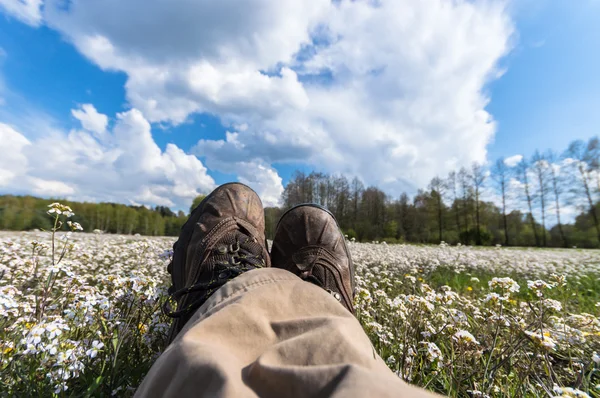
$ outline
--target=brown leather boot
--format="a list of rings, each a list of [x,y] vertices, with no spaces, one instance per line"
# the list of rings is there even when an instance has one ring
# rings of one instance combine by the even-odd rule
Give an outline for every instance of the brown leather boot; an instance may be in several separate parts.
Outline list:
[[[354,267],[342,233],[333,215],[328,211],[318,205],[308,204],[297,206],[287,211],[281,218],[277,226],[271,252],[271,260],[274,267],[285,269],[308,281],[320,286],[330,293],[351,312],[354,313],[353,302],[355,285],[354,276]]]
[[[171,275],[173,285],[169,290],[170,296],[163,308],[164,313],[174,318],[169,335],[167,345],[173,340],[193,314],[208,298],[214,292],[228,281],[248,270],[271,266],[264,232],[265,224],[263,207],[259,197],[251,188],[239,183],[229,183],[218,187],[200,203],[183,226],[178,240],[173,247],[173,258],[167,269]],[[177,305],[176,309],[171,308],[175,301]]]

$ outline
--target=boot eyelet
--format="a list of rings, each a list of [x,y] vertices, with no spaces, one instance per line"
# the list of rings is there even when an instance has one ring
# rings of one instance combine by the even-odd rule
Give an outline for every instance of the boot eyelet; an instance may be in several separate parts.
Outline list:
[[[218,248],[218,252],[221,254],[226,254],[227,252],[227,247],[225,246],[219,246]]]
[[[235,243],[230,245],[229,248],[230,252],[233,253],[237,253],[239,251],[240,247],[239,242],[235,242]]]
[[[230,275],[230,274],[229,270],[225,270],[220,273],[219,272],[218,278],[222,280],[225,279],[227,279]]]
[[[335,292],[330,289],[326,289],[326,291],[332,295],[335,299],[341,302],[341,295],[337,292]]]

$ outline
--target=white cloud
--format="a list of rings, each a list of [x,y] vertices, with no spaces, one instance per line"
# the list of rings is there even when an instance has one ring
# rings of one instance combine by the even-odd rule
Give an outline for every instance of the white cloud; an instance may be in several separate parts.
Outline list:
[[[0,0],[0,11],[2,11],[26,24],[33,26],[39,26],[42,21],[42,15],[41,11],[43,0]]]
[[[519,154],[508,157],[504,161],[505,165],[511,168],[516,166],[517,165],[522,161],[523,157],[522,155],[517,155]]]
[[[168,144],[165,151],[161,151],[152,138],[150,124],[137,109],[133,109],[116,115],[116,122],[111,132],[100,130],[102,123],[92,123],[95,132],[74,129],[67,133],[58,131],[30,140],[9,126],[0,123],[0,151],[8,155],[0,159],[0,189],[18,193],[30,193],[43,196],[56,196],[82,200],[96,200],[153,205],[164,205],[176,208],[187,209],[195,196],[208,193],[215,187],[215,183],[200,160],[193,155],[189,155],[173,144]],[[84,127],[90,120],[92,114],[96,120],[107,120],[107,116],[98,114],[91,104],[80,119]],[[98,137],[99,130],[106,132]]]
[[[206,157],[207,165],[229,170],[250,163],[267,168],[274,162],[302,162],[325,170],[356,175],[392,192],[423,185],[442,171],[485,161],[486,148],[497,127],[485,108],[489,101],[484,89],[487,82],[501,76],[497,61],[510,50],[513,27],[504,2],[425,0],[338,1],[320,0],[233,0],[226,2],[209,1],[107,0],[100,2],[72,2],[66,8],[61,0],[49,0],[43,10],[48,24],[64,34],[84,55],[104,69],[124,71],[127,75],[126,92],[128,101],[152,122],[182,123],[193,112],[208,112],[218,116],[233,132],[223,140],[201,140],[195,150]],[[236,168],[241,180],[244,169]]]
[[[0,152],[2,155],[0,158],[0,189],[6,189],[10,187],[18,176],[26,172],[27,165],[27,159],[23,152],[24,148],[32,144],[26,138],[10,126],[0,123]]]
[[[96,134],[98,137],[102,137],[105,133],[108,125],[108,118],[106,115],[98,113],[94,106],[91,104],[83,104],[79,109],[75,109],[71,110],[72,115],[79,121],[84,129]]]
[[[282,183],[282,179],[273,168],[263,164],[252,162],[244,162],[235,166],[239,176],[239,181],[253,188],[259,195],[264,206],[277,206],[281,205],[281,197],[284,190]]]
[[[29,185],[29,188],[33,194],[40,196],[47,197],[66,197],[71,196],[76,193],[76,190],[70,185],[60,181],[50,180],[46,180],[33,177],[28,177],[27,181]]]

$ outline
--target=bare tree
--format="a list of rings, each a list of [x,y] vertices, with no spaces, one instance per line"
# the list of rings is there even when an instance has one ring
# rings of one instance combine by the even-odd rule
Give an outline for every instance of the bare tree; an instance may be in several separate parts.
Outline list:
[[[540,246],[540,242],[535,220],[532,209],[533,198],[528,174],[529,172],[529,165],[527,161],[523,158],[519,164],[517,170],[518,174],[518,178],[522,185],[524,189],[525,197],[528,207],[529,213],[529,217],[533,231],[535,240],[536,242],[536,246]]]
[[[364,186],[362,182],[355,176],[351,183],[351,196],[353,215],[352,222],[357,223],[360,200],[362,193],[364,190]]]
[[[540,154],[540,152],[536,150],[532,159],[532,167],[536,177],[537,183],[537,187],[536,196],[539,200],[541,212],[542,231],[542,242],[543,246],[547,246],[547,242],[546,238],[547,236],[545,224],[546,210],[546,200],[549,190],[548,179],[549,165],[544,156]]]
[[[463,167],[458,173],[458,177],[461,190],[463,206],[464,226],[464,244],[469,244],[470,239],[469,238],[469,200],[472,194],[471,181],[471,176],[468,170]]]
[[[476,210],[476,245],[482,245],[480,224],[481,226],[480,213],[480,198],[481,190],[486,177],[485,171],[481,165],[477,163],[473,163],[471,170],[471,176],[474,189]]]
[[[350,194],[350,190],[348,181],[345,176],[340,176],[335,178],[334,182],[336,193],[336,210],[337,212],[336,216],[344,229],[347,224],[347,205],[349,201]]]
[[[564,247],[568,247],[568,241],[566,236],[561,222],[560,203],[560,198],[563,193],[563,187],[565,184],[564,178],[561,176],[565,174],[559,174],[560,170],[556,164],[557,160],[557,156],[553,152],[549,151],[546,155],[546,159],[548,160],[550,173],[549,176],[551,181],[553,194],[554,194],[555,206],[555,211],[557,220],[557,224],[561,238]]]
[[[582,191],[588,205],[589,212],[593,219],[599,243],[600,241],[600,227],[594,203],[595,203],[594,191],[591,185],[594,181],[594,174],[598,174],[598,139],[591,139],[587,146],[581,141],[575,141],[571,143],[567,151],[566,155],[573,159],[572,165],[575,170],[575,174],[581,185],[575,192]]]
[[[457,190],[457,172],[453,171],[449,173],[449,174],[446,180],[446,189],[451,195],[450,199],[454,205],[454,210],[457,232],[459,235],[461,230],[460,219],[460,211],[459,204],[457,200],[458,199]]]
[[[502,202],[503,230],[504,228],[504,246],[509,246],[510,245],[508,229],[508,224],[506,208],[507,188],[509,180],[509,171],[504,158],[499,158],[496,162],[492,170],[492,177],[496,182],[501,194]]]
[[[430,181],[429,187],[432,197],[435,201],[436,205],[438,226],[438,231],[439,241],[442,242],[443,240],[443,203],[442,198],[445,192],[445,186],[444,181],[440,178],[436,176]]]

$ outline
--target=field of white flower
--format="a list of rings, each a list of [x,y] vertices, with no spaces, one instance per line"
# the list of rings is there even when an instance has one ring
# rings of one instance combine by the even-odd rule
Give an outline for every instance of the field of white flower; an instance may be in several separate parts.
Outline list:
[[[552,397],[557,396],[600,397],[600,252],[583,250],[479,249],[468,247],[394,245],[349,243],[357,270],[357,313],[376,349],[396,374],[409,382],[454,397]],[[165,268],[174,239],[81,233],[73,222],[74,233],[30,232],[24,233],[0,232],[0,396],[131,396],[162,348],[169,320],[160,313],[160,305],[169,284]],[[53,214],[58,223],[70,215],[68,209],[55,205]]]

